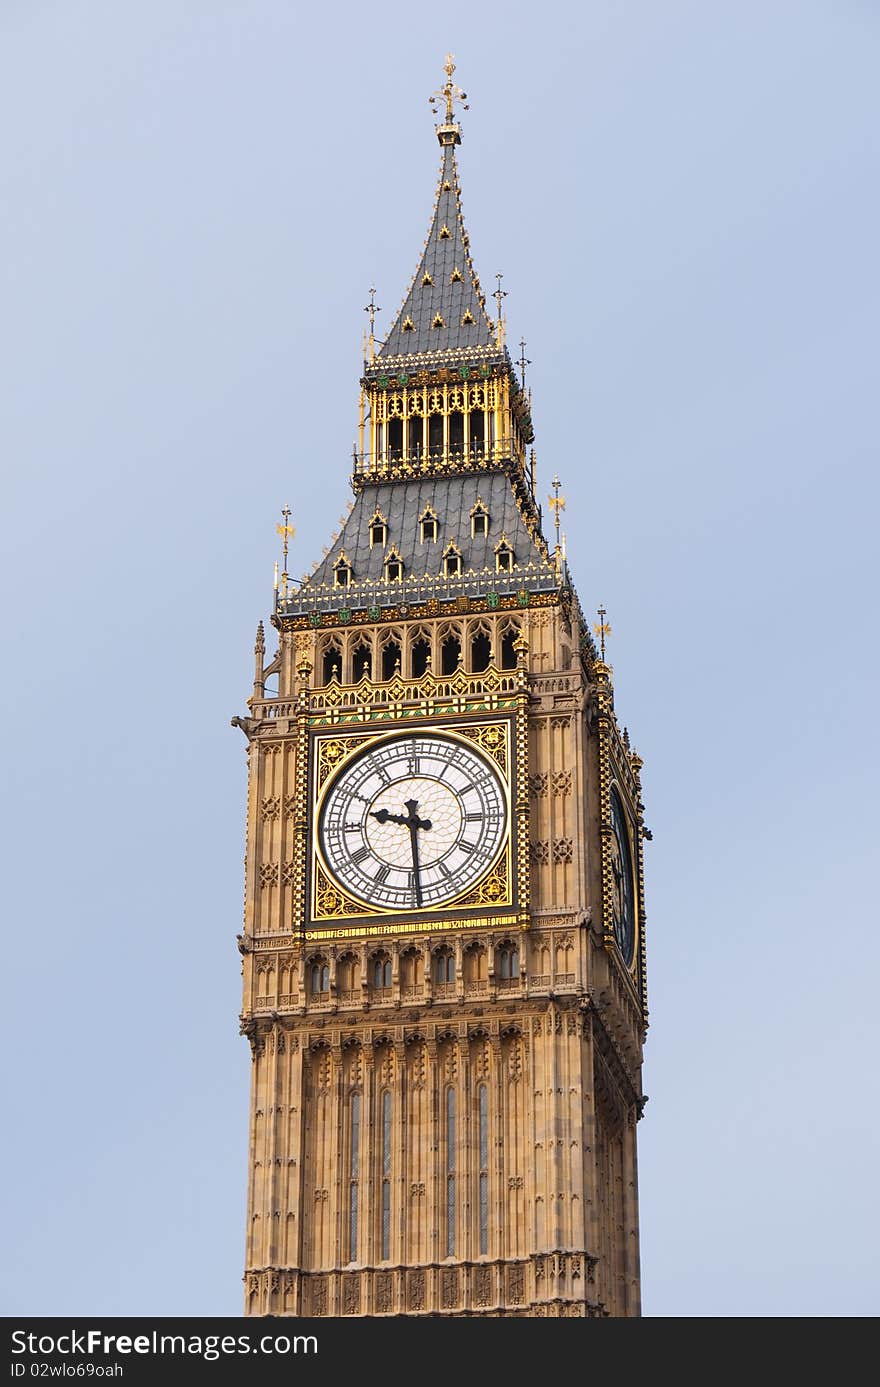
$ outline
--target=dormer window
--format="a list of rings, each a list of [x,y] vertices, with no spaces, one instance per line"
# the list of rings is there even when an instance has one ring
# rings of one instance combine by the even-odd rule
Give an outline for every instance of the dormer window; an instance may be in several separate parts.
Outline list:
[[[386,520],[382,513],[377,509],[370,522],[370,547],[377,546],[384,548],[387,542],[387,536],[388,528]]]
[[[438,312],[432,321],[431,328],[443,328],[445,325],[442,315]]]
[[[432,543],[437,541],[438,535],[438,521],[436,516],[429,504],[425,509],[419,519],[420,529],[420,537],[422,543]]]
[[[470,310],[468,308],[462,317],[461,322],[462,325],[470,325],[474,324],[475,320]]]
[[[422,284],[424,287],[428,286],[433,285],[433,278],[430,272],[426,271],[423,277]]]
[[[402,324],[402,332],[414,331],[415,325],[411,317],[408,314],[407,316]]]
[[[443,573],[448,577],[460,576],[462,570],[462,557],[461,552],[455,544],[454,541],[450,541],[444,550],[442,558],[443,566]]]
[[[476,538],[481,537],[487,537],[489,530],[489,513],[482,501],[478,498],[477,502],[470,512],[472,529],[472,536]]]
[[[351,584],[353,577],[351,565],[344,551],[337,560],[333,567],[334,577],[334,585],[337,587],[347,588]]]
[[[404,566],[401,557],[395,548],[391,548],[385,558],[384,563],[385,580],[389,582],[399,582],[403,580]]]
[[[515,555],[513,550],[503,534],[501,540],[495,548],[496,571],[503,572],[511,571],[515,564]]]
[[[453,283],[462,281],[462,275],[460,269],[455,266],[450,277],[450,281]]]

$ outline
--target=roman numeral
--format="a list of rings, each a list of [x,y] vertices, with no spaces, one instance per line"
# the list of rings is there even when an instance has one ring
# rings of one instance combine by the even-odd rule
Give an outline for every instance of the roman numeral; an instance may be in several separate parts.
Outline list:
[[[482,822],[484,815],[481,813],[467,813],[465,816],[465,822]]]
[[[376,884],[383,884],[387,879],[390,873],[390,867],[385,864],[381,864],[374,875],[373,880]]]
[[[468,853],[472,853],[479,846],[466,840],[461,840],[458,845],[461,850]]]
[[[371,855],[370,849],[366,847],[362,847],[355,852],[351,854],[351,859],[354,864],[359,864]]]

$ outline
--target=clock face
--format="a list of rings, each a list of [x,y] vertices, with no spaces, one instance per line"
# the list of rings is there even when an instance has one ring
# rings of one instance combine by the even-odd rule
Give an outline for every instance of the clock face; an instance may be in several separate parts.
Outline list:
[[[611,851],[613,930],[618,947],[627,967],[632,964],[635,939],[635,921],[632,859],[626,817],[616,789],[611,789],[611,817],[613,832]]]
[[[326,791],[318,822],[319,841],[327,867],[346,892],[373,908],[400,911],[438,907],[467,891],[491,868],[506,838],[508,814],[505,787],[493,763],[472,745],[438,733],[409,733],[384,740],[363,750],[345,766]]]

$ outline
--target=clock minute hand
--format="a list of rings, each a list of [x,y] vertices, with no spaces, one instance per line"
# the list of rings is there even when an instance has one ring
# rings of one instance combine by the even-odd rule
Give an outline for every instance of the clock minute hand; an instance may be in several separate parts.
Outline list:
[[[402,821],[409,824],[414,877],[414,890],[416,907],[421,909],[422,903],[418,841],[418,829],[430,829],[432,821],[420,819],[417,814],[418,802],[412,799],[404,803],[408,811],[408,818]]]

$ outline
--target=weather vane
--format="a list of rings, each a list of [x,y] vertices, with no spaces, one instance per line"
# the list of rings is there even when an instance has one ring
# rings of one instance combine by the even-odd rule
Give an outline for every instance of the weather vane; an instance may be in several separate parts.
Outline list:
[[[607,612],[603,604],[596,610],[600,620],[593,626],[594,634],[600,639],[600,654],[602,662],[605,663],[605,642],[606,636],[612,634],[612,626],[605,620]]]
[[[369,315],[370,323],[370,336],[372,337],[374,333],[375,314],[382,311],[380,307],[375,304],[375,298],[376,290],[374,286],[369,289],[370,295],[370,303],[364,307],[364,311]]]
[[[454,102],[459,101],[465,110],[469,109],[467,101],[467,94],[451,80],[456,67],[453,54],[447,54],[444,69],[447,79],[443,87],[429,97],[429,103],[437,116],[437,102],[439,98],[445,101],[445,121],[448,126],[454,123]]]
[[[521,372],[521,385],[525,390],[526,368],[532,361],[525,356],[525,351],[526,343],[525,339],[521,339],[519,344],[521,348],[521,355],[519,361]]]
[[[281,524],[276,525],[276,530],[282,541],[282,553],[283,559],[282,576],[282,596],[286,598],[288,587],[288,559],[289,541],[295,534],[294,527],[289,523],[291,514],[290,506],[286,505],[281,512],[283,519]],[[277,583],[277,564],[276,566],[276,585]]]
[[[564,510],[566,505],[565,498],[559,494],[561,484],[557,474],[555,475],[552,482],[554,490],[554,495],[547,498],[549,503],[553,507],[555,515],[556,545],[556,551],[559,552],[560,548],[560,512]]]

